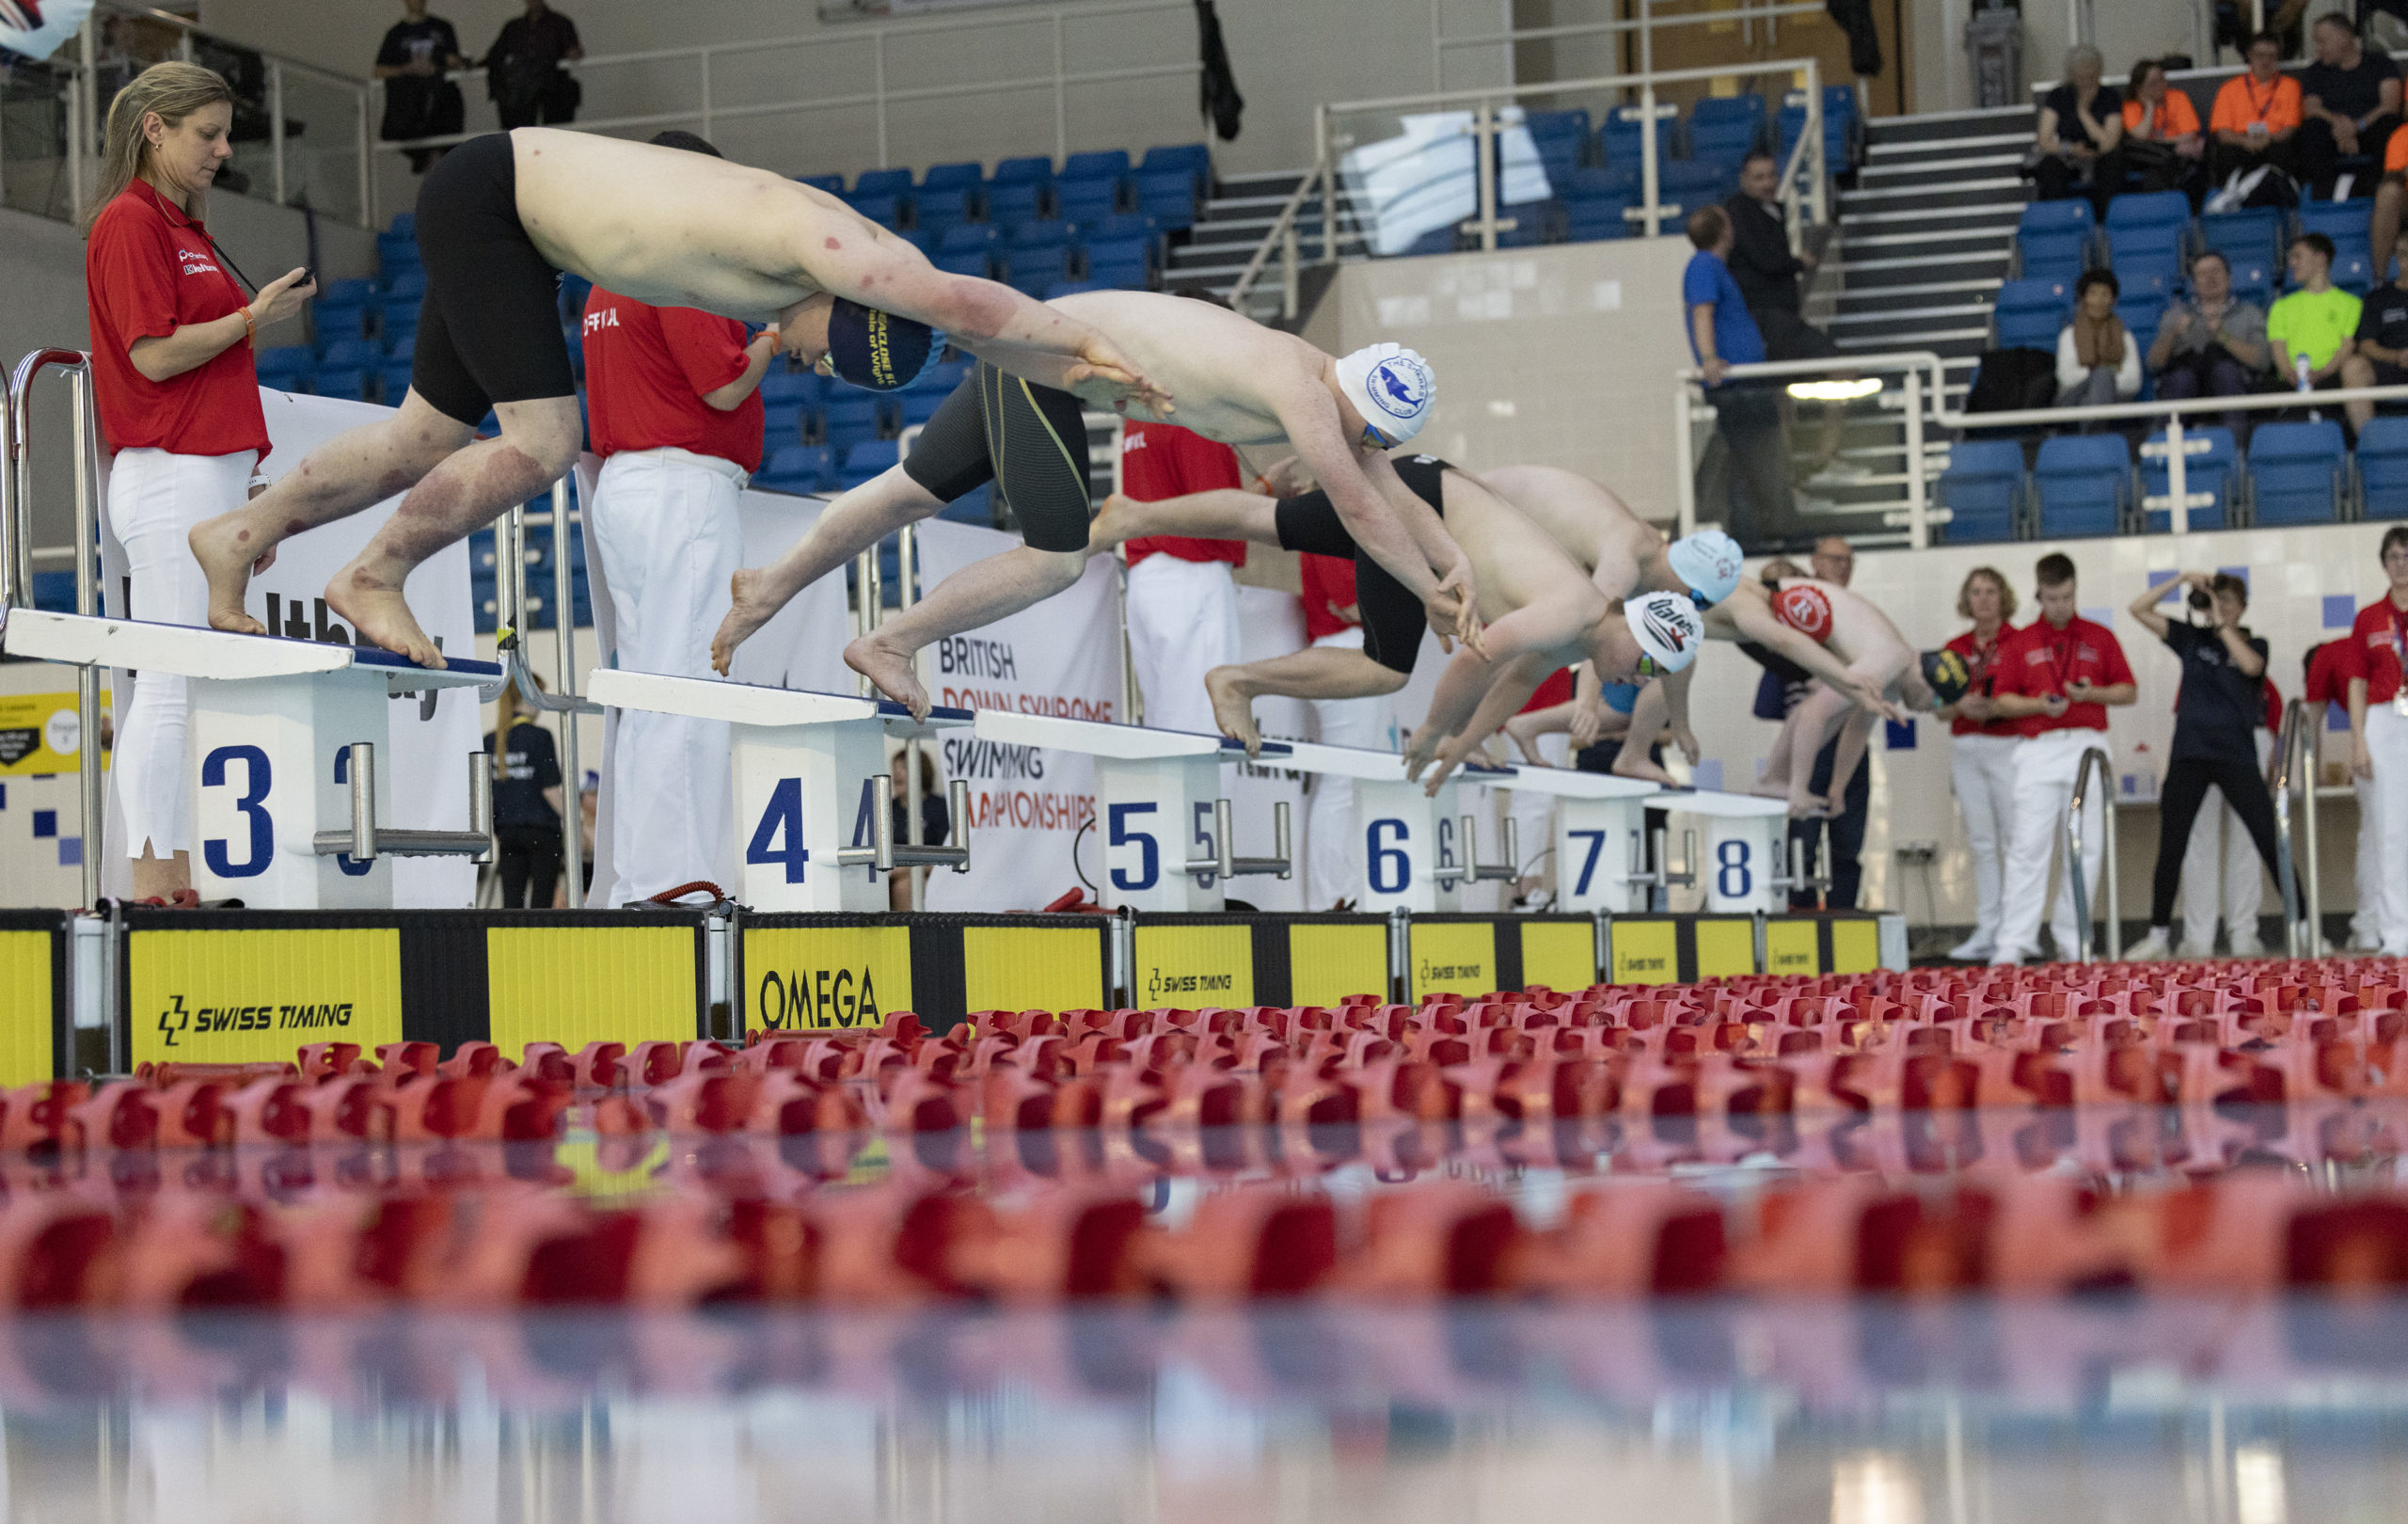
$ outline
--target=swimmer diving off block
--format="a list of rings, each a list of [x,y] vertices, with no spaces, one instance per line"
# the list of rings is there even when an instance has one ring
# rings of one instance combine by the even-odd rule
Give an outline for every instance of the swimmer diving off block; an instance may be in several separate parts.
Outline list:
[[[1113,405],[1118,398],[1074,365],[1033,362],[1017,380],[982,362],[927,425],[904,463],[841,497],[772,565],[735,575],[731,611],[713,643],[713,665],[725,674],[737,648],[799,592],[891,533],[995,479],[1027,542],[965,568],[848,647],[845,660],[917,715],[928,706],[911,659],[923,646],[1019,611],[1072,585],[1082,574],[1089,547],[1090,475],[1083,405]],[[1470,562],[1428,504],[1401,482],[1386,452],[1420,432],[1434,398],[1434,380],[1421,357],[1393,344],[1377,344],[1339,358],[1208,301],[1151,292],[1092,292],[1059,297],[1045,306],[1108,336],[1146,376],[1179,399],[1176,423],[1224,445],[1255,446],[1285,441],[1321,484],[1348,536],[1424,611],[1434,627],[1480,648],[1478,595]],[[1170,421],[1141,397],[1119,408],[1133,420]]]
[[[642,302],[777,325],[782,348],[855,384],[884,390],[908,385],[940,357],[948,339],[999,371],[1073,387],[1112,405],[1138,401],[1162,414],[1172,405],[1111,341],[1076,317],[990,281],[939,273],[919,251],[822,192],[765,171],[671,149],[570,131],[524,128],[463,143],[430,171],[420,195],[417,234],[428,278],[407,395],[395,414],[331,439],[247,505],[195,526],[189,543],[210,583],[209,623],[216,628],[263,634],[243,606],[249,573],[266,566],[280,541],[405,492],[396,513],[326,590],[327,602],[368,640],[431,668],[444,662],[402,597],[404,579],[420,563],[556,482],[577,459],[583,431],[557,305],[556,272],[565,270]],[[471,441],[489,406],[500,421],[499,438]]]

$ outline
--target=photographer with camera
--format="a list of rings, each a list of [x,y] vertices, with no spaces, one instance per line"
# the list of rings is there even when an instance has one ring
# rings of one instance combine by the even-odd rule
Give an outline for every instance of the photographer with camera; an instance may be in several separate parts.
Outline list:
[[[2173,909],[2196,817],[2210,784],[2218,789],[2247,829],[2269,872],[2276,872],[2275,824],[2272,802],[2259,768],[2254,734],[2264,714],[2268,643],[2240,624],[2247,605],[2247,583],[2231,574],[2189,572],[2141,594],[2128,611],[2178,655],[2182,666],[2175,732],[2160,797],[2161,838],[2154,877],[2150,931],[2126,957],[2137,960],[2173,957],[2169,936]],[[2190,609],[2208,623],[2177,622],[2162,611],[2162,604],[2185,586]],[[2206,951],[2186,939],[2185,952],[2203,957]],[[2237,942],[2244,929],[2232,928]]]

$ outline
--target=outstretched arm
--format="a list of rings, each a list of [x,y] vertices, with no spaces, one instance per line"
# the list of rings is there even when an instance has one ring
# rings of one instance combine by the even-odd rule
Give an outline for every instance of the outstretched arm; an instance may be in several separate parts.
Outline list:
[[[1556,665],[1539,651],[1523,650],[1508,660],[1483,660],[1467,651],[1457,653],[1442,675],[1426,719],[1411,738],[1404,753],[1407,778],[1418,779],[1425,766],[1435,757],[1444,764],[1431,783],[1433,790],[1468,750],[1479,745],[1521,709]],[[1517,615],[1510,615],[1494,628],[1510,635],[1505,627]]]
[[[1860,706],[1896,721],[1905,716],[1868,679],[1851,670],[1824,646],[1800,634],[1777,619],[1766,605],[1732,600],[1731,618],[1744,638],[1757,642],[1800,666]]]
[[[1084,383],[1101,385],[1165,418],[1171,413],[1170,397],[1152,385],[1113,341],[1089,325],[997,281],[940,272],[913,246],[855,218],[863,235],[849,240],[819,231],[833,219],[814,218],[807,224],[824,246],[808,251],[802,263],[824,292],[943,328],[955,344],[1004,370],[1039,383],[1067,389]],[[782,323],[793,316],[800,305],[780,314]]]

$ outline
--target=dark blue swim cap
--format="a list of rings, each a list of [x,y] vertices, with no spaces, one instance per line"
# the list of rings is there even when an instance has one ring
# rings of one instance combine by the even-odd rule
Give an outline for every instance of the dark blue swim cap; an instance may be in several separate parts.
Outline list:
[[[909,386],[940,361],[947,343],[946,334],[925,324],[839,297],[834,300],[829,322],[828,353],[832,372],[838,378],[865,389],[886,392]]]

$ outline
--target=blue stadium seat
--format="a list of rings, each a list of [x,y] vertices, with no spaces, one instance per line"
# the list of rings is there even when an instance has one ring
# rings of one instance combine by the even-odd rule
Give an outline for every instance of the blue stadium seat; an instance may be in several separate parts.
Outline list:
[[[948,399],[946,394],[940,392],[922,392],[914,390],[906,392],[901,396],[898,408],[898,419],[900,426],[907,429],[915,425],[925,425]]]
[[[388,366],[380,374],[381,401],[388,406],[399,406],[404,398],[411,383],[411,367],[407,364]]]
[[[1658,164],[1659,198],[1666,201],[1678,200],[1693,206],[1722,199],[1735,189],[1735,163],[1728,166],[1717,163],[1673,160]]]
[[[913,194],[917,225],[922,229],[943,228],[967,222],[971,212],[971,190],[960,187],[922,188]]]
[[[929,368],[909,389],[934,391],[948,395],[961,386],[968,378],[971,367],[968,361],[958,359],[941,363]]]
[[[1015,226],[1006,241],[1009,250],[1016,252],[1023,249],[1067,246],[1074,235],[1072,224],[1058,218],[1026,220]]]
[[[850,194],[855,197],[880,195],[903,195],[912,188],[912,176],[908,168],[887,167],[862,171],[854,180]]]
[[[1050,156],[1035,155],[1004,159],[998,162],[990,184],[1050,184],[1055,176]]]
[[[2408,518],[2408,417],[2377,415],[2358,434],[2356,456],[2363,510],[2368,518]]]
[[[2210,507],[2192,506],[2186,527],[2192,531],[2224,529],[2229,523],[2231,490],[2240,457],[2232,432],[2221,426],[2186,424],[2186,486],[2189,494],[2212,493],[2217,500]],[[2145,497],[2162,497],[2169,492],[2169,473],[2165,458],[2144,448],[2141,465],[2142,490]],[[2171,530],[2171,507],[2150,508],[2144,504],[2144,527],[2152,532]],[[2162,428],[2149,437],[2148,445],[2162,448],[2166,439]]]
[[[1599,132],[1603,163],[1638,165],[1641,162],[1644,128],[1642,108],[1636,105],[1618,107],[1609,112]],[[1677,109],[1660,103],[1656,125],[1656,155],[1659,163],[1671,159]]]
[[[968,523],[983,527],[994,527],[990,483],[982,484],[941,509],[935,516],[947,521]]]
[[[1760,93],[1749,92],[1729,96],[1709,96],[1700,100],[1692,107],[1690,119],[1692,127],[1702,124],[1720,125],[1735,122],[1743,122],[1752,127],[1762,128],[1766,113],[1766,98]]]
[[[1994,310],[2000,348],[2024,347],[2054,351],[2058,332],[2069,318],[2072,310],[2071,280],[2026,278],[2004,282],[1995,300]]]
[[[964,189],[975,192],[983,183],[984,175],[983,167],[976,161],[968,161],[931,166],[925,173],[920,183],[921,191],[939,189]]]
[[[2346,461],[2343,434],[2339,422],[2329,419],[2319,421],[2260,423],[2251,434],[2247,466],[2256,521],[2261,525],[2324,523],[2337,517]]]
[[[317,363],[314,350],[309,345],[288,345],[270,348],[260,352],[256,363],[261,383],[275,389],[306,389],[306,379],[314,373]]]
[[[2361,297],[2366,296],[2375,284],[2372,258],[2363,246],[2341,246],[2337,244],[2336,257],[2328,276],[2334,285]]]
[[[406,265],[415,266],[420,262],[413,231],[404,232],[388,231],[376,235],[380,267],[388,273]]]
[[[755,485],[773,490],[804,493],[821,490],[833,474],[830,451],[825,446],[782,445],[772,451],[763,470],[754,479]]]
[[[1689,137],[1689,156],[1692,160],[1724,166],[1734,170],[1757,148],[1761,138],[1758,125],[1751,122],[1733,120],[1719,122],[1692,122]]]
[[[1123,263],[1133,262],[1142,267],[1150,266],[1155,251],[1154,242],[1150,236],[1142,235],[1134,237],[1106,237],[1091,235],[1083,241],[1090,267],[1097,262]]]
[[[2369,246],[2369,214],[2366,202],[2354,200],[2340,202],[2313,202],[2303,204],[2298,211],[2300,232],[2322,232],[2334,243],[2337,253],[2332,274],[2334,283],[2362,294],[2372,285],[2374,263]]]
[[[358,367],[336,370],[322,370],[315,376],[312,389],[318,396],[361,401],[373,401],[370,389],[370,371]]]
[[[2187,228],[2192,218],[2191,202],[2181,191],[2170,190],[2151,193],[2131,193],[2115,196],[2110,201],[2103,225],[2111,233],[2118,230],[2149,227]]]
[[[367,332],[371,318],[376,310],[372,299],[351,302],[331,302],[323,298],[311,304],[310,314],[312,331],[317,341],[322,346],[341,340],[360,338]]]
[[[422,267],[413,264],[405,268],[388,272],[386,278],[382,305],[388,309],[397,304],[414,304],[423,297],[426,288],[426,278]]]
[[[2153,341],[2169,301],[2169,297],[2160,291],[2146,291],[2135,296],[2129,292],[2115,303],[2115,311],[2131,341],[2146,350]]]
[[[897,227],[902,220],[905,202],[901,196],[892,193],[851,194],[845,198],[848,204],[862,217],[891,229]]]
[[[2145,274],[2162,276],[2170,289],[2181,279],[2181,230],[2176,225],[2152,224],[2107,230],[2108,262],[2120,282],[2129,286],[2133,279]]]
[[[389,220],[386,230],[388,233],[398,236],[415,238],[415,212],[396,213]]]
[[[1151,271],[1143,258],[1097,259],[1091,256],[1085,279],[1090,285],[1098,288],[1130,290],[1147,290],[1151,286]]]
[[[772,450],[799,443],[802,437],[802,423],[809,410],[803,404],[797,402],[768,403],[765,398],[764,418],[764,439]]]
[[[1200,142],[1173,145],[1160,145],[1149,148],[1136,167],[1139,173],[1148,173],[1182,169],[1196,175],[1200,181],[1208,181],[1211,174],[1210,145]]]
[[[1196,187],[1198,179],[1180,169],[1141,172],[1136,179],[1136,209],[1165,230],[1183,230],[1193,226],[1198,214],[1202,194]]]
[[[1120,209],[1120,198],[1117,182],[1097,179],[1072,181],[1065,179],[1055,186],[1056,214],[1063,219],[1082,224],[1109,216]]]
[[[962,223],[946,228],[938,240],[935,252],[942,254],[951,254],[970,252],[990,253],[1001,240],[1001,231],[993,223]]]
[[[1058,178],[1062,180],[1118,179],[1132,172],[1132,158],[1124,148],[1071,153],[1065,159]]]
[[[840,452],[854,444],[876,439],[881,431],[880,405],[877,397],[853,389],[845,389],[827,401],[822,413],[824,440],[831,448]]]
[[[1050,182],[999,182],[990,185],[985,194],[988,222],[998,227],[1008,228],[1038,219]]]
[[[414,354],[419,325],[417,310],[413,309],[398,317],[388,314],[383,325],[378,343],[388,359],[408,360]],[[578,347],[573,341],[571,346],[574,356],[581,369],[581,355],[575,354]]]
[[[1090,280],[1054,280],[1038,290],[1032,290],[1016,282],[1016,287],[1041,300],[1049,301],[1060,297],[1092,292],[1102,288]]]
[[[1575,196],[1565,201],[1565,234],[1568,241],[1578,242],[1618,239],[1633,236],[1636,225],[1627,218],[1626,213],[1638,204],[1637,198],[1625,193]]]
[[[816,174],[794,177],[798,183],[812,186],[832,195],[841,196],[845,188],[844,177],[840,174]]]
[[[2121,435],[2055,436],[2042,442],[2033,479],[2038,505],[2038,533],[2043,539],[2082,535],[2110,535],[2121,532],[2131,491],[2131,456]]]
[[[2087,255],[2093,238],[2088,230],[2054,229],[2018,233],[2016,244],[2018,274],[2020,278],[2062,281],[2069,287],[2087,266]]]
[[[1006,257],[1006,279],[1016,288],[1033,296],[1040,296],[1045,289],[1067,280],[1069,249],[1066,245],[1049,244],[1031,247],[1013,246]]]
[[[2282,214],[2271,207],[2204,215],[2197,220],[2199,246],[2223,252],[2237,268],[2245,260],[2270,270],[2279,270],[2282,259]]]
[[[1942,528],[1943,543],[1999,541],[2014,538],[2024,492],[2024,463],[2021,445],[2010,440],[1967,440],[1952,447],[1949,466],[1938,482],[1940,502],[1953,515]]]
[[[823,393],[822,378],[815,372],[787,369],[782,362],[773,362],[761,380],[759,390],[766,405],[796,405],[808,408],[816,406]]]
[[[894,439],[860,441],[845,450],[837,475],[839,488],[848,490],[864,483],[893,468],[899,458],[898,447]]]
[[[378,294],[376,280],[371,278],[335,280],[321,289],[317,301],[320,306],[353,306],[372,304]]]
[[[320,353],[318,368],[323,372],[365,368],[381,369],[386,358],[383,349],[376,341],[365,339],[343,339],[325,344]]]
[[[941,253],[932,257],[930,262],[938,269],[952,275],[974,277],[980,278],[993,278],[992,257],[982,249],[974,252]]]

